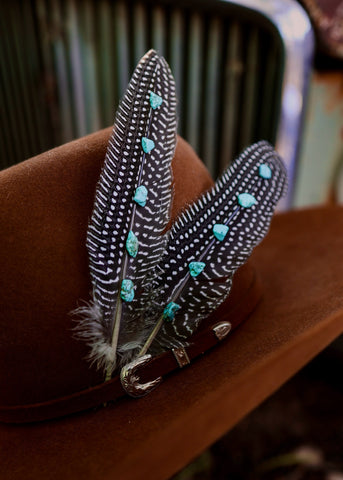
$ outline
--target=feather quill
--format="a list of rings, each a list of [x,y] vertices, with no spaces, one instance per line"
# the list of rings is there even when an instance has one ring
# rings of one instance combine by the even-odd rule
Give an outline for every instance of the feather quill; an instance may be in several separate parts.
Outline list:
[[[212,190],[204,195],[184,212],[172,228],[165,255],[156,269],[151,288],[156,292],[156,298],[144,301],[148,306],[145,313],[146,323],[151,325],[151,330],[139,355],[143,355],[147,352],[155,354],[167,349],[185,346],[189,337],[194,333],[200,322],[222,303],[229,293],[235,271],[247,260],[253,249],[263,238],[268,231],[273,212],[278,200],[285,192],[287,184],[286,170],[281,159],[267,142],[262,141],[247,148],[217,182]]]
[[[140,342],[137,292],[145,276],[155,268],[165,250],[168,234],[164,233],[169,220],[172,189],[171,161],[174,153],[176,140],[176,101],[174,80],[167,64],[155,51],[149,51],[138,64],[118,109],[112,134],[109,141],[104,165],[96,191],[95,203],[87,235],[87,243],[93,292],[91,304],[77,310],[82,317],[77,328],[79,337],[85,338],[90,347],[89,358],[105,371],[106,379],[110,378],[117,364],[118,349],[123,342],[134,348]],[[134,334],[135,341],[129,341]]]

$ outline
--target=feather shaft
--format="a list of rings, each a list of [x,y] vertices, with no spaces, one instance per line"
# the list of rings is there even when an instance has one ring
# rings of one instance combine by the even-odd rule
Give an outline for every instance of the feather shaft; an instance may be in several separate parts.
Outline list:
[[[112,372],[116,362],[115,353],[117,349],[120,327],[120,323],[122,312],[122,301],[120,297],[120,292],[118,291],[116,307],[113,324],[114,325],[112,335],[111,344],[110,348],[112,353],[113,351],[113,356],[109,358],[106,366],[105,375],[105,381],[111,380]]]
[[[141,349],[138,355],[138,357],[140,357],[146,354],[163,324],[164,318],[162,314],[151,332],[144,345]]]

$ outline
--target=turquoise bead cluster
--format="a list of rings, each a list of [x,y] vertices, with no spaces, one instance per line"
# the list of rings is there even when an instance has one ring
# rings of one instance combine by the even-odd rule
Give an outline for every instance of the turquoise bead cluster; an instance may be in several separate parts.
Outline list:
[[[246,192],[237,195],[237,200],[239,205],[244,208],[250,208],[257,203],[256,198],[251,194]],[[223,241],[225,237],[229,230],[228,226],[224,224],[218,224],[216,223],[213,227],[212,231],[215,238],[219,240],[219,241]],[[272,171],[270,167],[266,164],[261,164],[259,167],[259,176],[264,179],[270,179],[272,176]]]
[[[250,208],[257,203],[256,198],[251,194],[246,192],[237,195],[237,201],[239,206],[243,208]],[[223,241],[227,234],[229,230],[229,226],[228,225],[216,223],[212,228],[212,232],[215,238],[219,241]],[[174,302],[170,302],[165,308],[163,314],[163,318],[167,321],[172,321],[175,317],[176,312],[181,308],[178,304]],[[201,274],[204,269],[206,265],[203,261],[192,261],[188,264],[190,276],[194,278]],[[272,175],[272,172],[269,166],[265,164],[261,164],[259,167],[259,176],[264,179],[270,179]]]
[[[126,302],[132,302],[135,294],[134,285],[131,279],[124,279],[121,284],[120,297]],[[128,234],[125,246],[128,253],[131,257],[135,258],[137,255],[139,247],[139,242],[136,236],[131,229]],[[141,207],[145,207],[148,195],[148,189],[143,185],[139,185],[136,189],[133,198],[134,202]],[[155,147],[155,142],[147,137],[142,137],[141,144],[144,155],[150,153]],[[163,101],[162,97],[153,92],[150,92],[149,101],[151,108],[155,110],[162,105]]]
[[[121,286],[121,290],[120,294],[122,299],[127,302],[131,302],[134,297],[134,283],[129,279],[123,279]],[[138,252],[139,246],[138,240],[134,232],[130,231],[127,238],[126,245],[127,252],[131,257],[135,258]],[[139,185],[136,189],[132,200],[141,207],[145,207],[148,195],[148,189],[143,185]],[[251,207],[257,203],[256,198],[250,193],[244,192],[237,195],[237,201],[239,206],[246,209]],[[172,301],[164,308],[162,316],[165,321],[172,321],[175,317],[176,312],[182,307],[178,304]],[[225,224],[215,223],[212,229],[213,236],[220,242],[224,240],[229,230],[229,226]],[[202,273],[206,266],[205,262],[199,261],[191,261],[188,265],[190,277],[195,278]],[[149,154],[155,147],[155,142],[147,137],[142,137],[141,144],[144,154]],[[163,102],[163,98],[153,92],[150,92],[149,102],[152,109],[154,110],[161,106]],[[269,166],[265,164],[260,164],[258,173],[260,177],[267,180],[272,177],[272,172]]]

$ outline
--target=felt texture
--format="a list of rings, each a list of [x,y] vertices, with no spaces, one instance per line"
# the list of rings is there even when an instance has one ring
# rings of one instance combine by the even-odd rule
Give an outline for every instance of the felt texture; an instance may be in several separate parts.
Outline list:
[[[75,320],[69,313],[84,301],[88,301],[91,287],[88,269],[88,259],[85,244],[87,227],[92,210],[96,185],[104,158],[109,136],[113,129],[109,128],[45,153],[1,172],[0,177],[1,200],[0,205],[0,262],[1,266],[0,283],[0,385],[7,388],[0,388],[0,405],[9,405],[34,403],[73,393],[103,381],[102,375],[85,360],[88,350],[84,342],[75,339],[73,331]],[[213,183],[206,169],[189,145],[179,137],[172,165],[174,178],[174,195],[172,213],[174,219],[185,205],[192,202]]]
[[[236,423],[343,331],[343,262],[341,254],[343,247],[343,209],[336,207],[294,212],[277,216],[266,239],[253,253],[252,259],[264,288],[264,296],[250,318],[223,343],[190,366],[172,375],[148,396],[137,400],[127,398],[105,408],[68,417],[64,419],[22,426],[0,425],[0,443],[2,478],[9,479],[106,479],[136,480],[168,478]]]
[[[169,477],[236,423],[343,331],[343,209],[336,207],[294,212],[276,216],[266,240],[254,251],[252,259],[264,291],[263,298],[248,320],[218,347],[182,370],[172,375],[148,396],[138,400],[126,398],[104,408],[31,425],[0,425],[0,448],[1,476],[5,479],[119,479],[123,480],[164,479]],[[34,402],[76,391],[99,382],[99,374],[83,359],[88,348],[72,336],[72,320],[67,313],[75,307],[75,298],[88,299],[90,287],[84,241],[98,176],[110,130],[105,130],[47,153],[2,172],[0,178],[2,200],[0,204],[1,233],[0,318],[0,366],[1,404]],[[189,147],[180,139],[173,163],[175,186],[173,214],[177,214],[185,203],[192,201],[211,185],[209,175]]]
[[[261,297],[262,289],[254,268],[248,262],[239,269],[234,276],[232,288],[228,297],[217,310],[204,320],[197,331],[192,337],[186,349],[190,361],[203,354],[218,344],[223,339],[214,334],[214,329],[224,322],[229,322],[231,326],[231,332],[247,319],[258,303]],[[9,423],[27,423],[59,418],[70,414],[100,407],[111,402],[115,402],[126,394],[121,384],[119,375],[115,375],[111,380],[98,384],[64,397],[59,396],[48,401],[32,404],[0,406],[0,422]],[[160,377],[164,378],[173,371],[179,369],[179,364],[171,349],[162,354],[152,357],[148,364],[139,369],[138,375],[142,384]]]

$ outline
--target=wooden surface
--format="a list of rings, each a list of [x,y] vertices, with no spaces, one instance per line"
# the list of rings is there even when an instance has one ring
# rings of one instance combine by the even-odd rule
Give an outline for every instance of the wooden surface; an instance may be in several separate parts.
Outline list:
[[[266,242],[254,253],[253,258],[265,289],[264,297],[251,318],[224,343],[189,367],[171,376],[147,397],[137,400],[127,399],[104,409],[38,425],[16,426],[1,426],[0,433],[2,456],[2,472],[10,479],[31,478],[67,479],[72,478],[131,480],[156,480],[169,478],[225,433],[280,386],[343,331],[343,221],[342,210],[333,208],[277,216]]]

